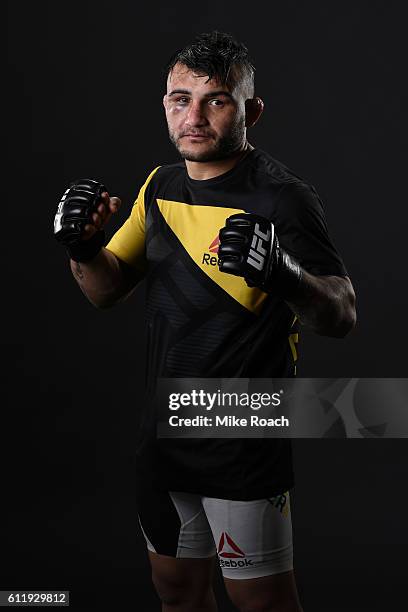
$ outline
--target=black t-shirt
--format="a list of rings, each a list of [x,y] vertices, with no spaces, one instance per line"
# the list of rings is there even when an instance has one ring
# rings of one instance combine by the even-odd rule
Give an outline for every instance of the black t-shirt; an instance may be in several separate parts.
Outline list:
[[[278,297],[247,286],[243,278],[220,272],[217,263],[218,234],[227,217],[238,212],[256,213],[272,220],[281,245],[307,271],[315,275],[347,276],[347,271],[328,233],[322,203],[314,188],[264,151],[255,148],[228,172],[207,180],[194,180],[189,177],[184,162],[159,167],[152,172],[140,191],[129,218],[106,246],[120,258],[137,268],[146,270],[146,317],[148,341],[147,362],[147,392],[153,394],[157,377],[261,377],[295,377],[299,334],[298,321],[288,305]],[[207,496],[243,500],[272,496],[293,486],[293,477],[290,440],[279,439],[155,439],[152,409],[147,402],[138,450],[142,478],[153,479],[161,488],[197,493]]]

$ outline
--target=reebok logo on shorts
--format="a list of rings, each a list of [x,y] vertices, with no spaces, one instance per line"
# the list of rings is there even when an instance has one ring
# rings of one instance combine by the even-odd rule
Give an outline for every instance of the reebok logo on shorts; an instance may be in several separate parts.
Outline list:
[[[236,558],[245,557],[245,553],[243,552],[226,532],[222,532],[219,543],[218,548],[218,552],[219,556],[227,558]]]
[[[226,532],[222,532],[218,546],[218,552],[220,567],[240,568],[248,566],[253,564],[251,560],[245,559],[245,554]]]

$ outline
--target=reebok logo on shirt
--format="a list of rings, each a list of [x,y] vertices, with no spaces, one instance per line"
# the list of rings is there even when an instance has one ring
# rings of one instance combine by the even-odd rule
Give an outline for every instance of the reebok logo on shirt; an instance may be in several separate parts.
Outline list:
[[[208,247],[210,252],[218,253],[218,248],[220,243],[219,236],[218,234],[216,237]]]
[[[218,259],[217,257],[208,253],[203,253],[202,262],[202,264],[210,265],[215,266],[217,265]],[[208,248],[211,254],[212,253],[218,253],[219,243],[220,243],[219,236],[218,234],[211,243]]]

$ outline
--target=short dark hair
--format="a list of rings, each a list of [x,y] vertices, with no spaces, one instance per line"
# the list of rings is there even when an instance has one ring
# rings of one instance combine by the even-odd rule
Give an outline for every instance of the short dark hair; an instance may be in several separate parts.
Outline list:
[[[198,34],[193,42],[174,54],[166,66],[166,79],[177,63],[183,64],[189,69],[201,74],[208,75],[208,81],[215,77],[223,85],[243,81],[247,85],[249,97],[254,97],[254,78],[255,68],[249,56],[247,47],[240,42],[236,41],[232,34],[215,31]]]

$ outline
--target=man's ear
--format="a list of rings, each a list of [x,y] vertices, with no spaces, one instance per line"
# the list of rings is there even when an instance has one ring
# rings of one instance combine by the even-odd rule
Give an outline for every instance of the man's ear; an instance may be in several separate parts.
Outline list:
[[[250,99],[245,100],[245,113],[246,117],[245,121],[245,125],[247,128],[251,127],[256,124],[262,113],[264,109],[264,103],[261,98],[257,97]]]
[[[168,94],[164,94],[163,99],[163,105],[166,110],[167,95]]]

